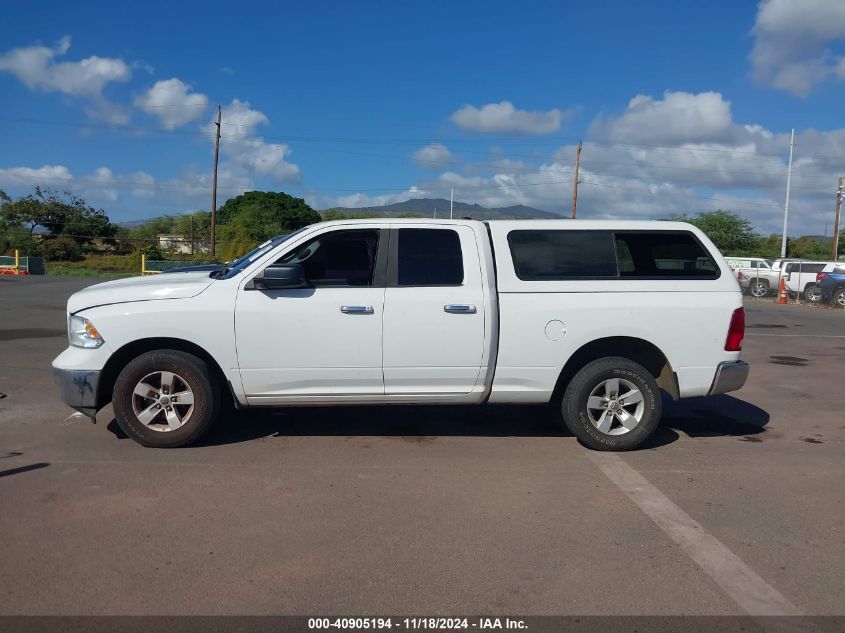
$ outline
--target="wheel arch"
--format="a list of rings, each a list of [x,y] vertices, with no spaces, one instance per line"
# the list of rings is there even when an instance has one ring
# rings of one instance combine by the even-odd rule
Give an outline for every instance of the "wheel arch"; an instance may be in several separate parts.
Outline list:
[[[553,402],[559,400],[572,377],[583,367],[589,363],[602,357],[615,356],[623,357],[640,364],[650,372],[659,386],[677,400],[680,395],[677,377],[667,357],[656,345],[642,338],[623,336],[612,336],[593,340],[583,345],[571,355],[560,372],[551,400]]]
[[[97,392],[96,409],[100,409],[110,402],[117,377],[126,365],[135,358],[144,353],[157,350],[176,350],[196,356],[206,362],[212,373],[213,378],[218,384],[224,398],[230,398],[235,401],[231,388],[225,374],[216,359],[204,349],[195,343],[183,339],[164,337],[154,337],[135,340],[125,345],[112,354],[101,372]]]

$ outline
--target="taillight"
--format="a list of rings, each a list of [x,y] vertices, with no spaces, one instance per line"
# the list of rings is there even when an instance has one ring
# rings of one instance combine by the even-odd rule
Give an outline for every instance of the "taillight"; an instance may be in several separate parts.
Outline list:
[[[734,311],[732,315],[726,340],[724,347],[725,351],[740,351],[745,329],[745,315],[744,308],[739,308]]]
[[[820,282],[825,278],[827,277],[827,274],[822,272],[818,272],[816,276],[816,282]]]

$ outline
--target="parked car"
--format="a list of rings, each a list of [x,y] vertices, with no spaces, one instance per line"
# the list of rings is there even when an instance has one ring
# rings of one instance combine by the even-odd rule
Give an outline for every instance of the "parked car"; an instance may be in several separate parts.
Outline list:
[[[771,292],[777,292],[780,272],[772,269],[772,262],[763,258],[751,257],[726,257],[725,260],[734,272],[740,282],[741,287],[755,297],[765,297]]]
[[[323,222],[271,240],[221,271],[178,273],[113,281],[89,287],[71,296],[67,305],[69,345],[52,363],[64,402],[91,417],[111,400],[117,422],[126,434],[147,447],[181,447],[202,438],[226,402],[237,408],[303,405],[419,403],[441,404],[557,403],[563,423],[587,446],[601,451],[637,448],[656,430],[661,414],[661,388],[675,398],[707,396],[741,388],[750,368],[739,358],[745,320],[740,289],[720,253],[703,233],[687,223],[618,221],[369,220]]]
[[[816,282],[820,289],[823,301],[831,301],[845,308],[845,263],[840,262],[836,265],[828,272],[819,272],[816,276]]]
[[[818,303],[822,301],[822,291],[817,281],[817,274],[821,272],[830,272],[842,263],[836,262],[812,261],[797,260],[787,263],[784,268],[786,277],[785,286],[787,291],[797,294],[812,303]]]

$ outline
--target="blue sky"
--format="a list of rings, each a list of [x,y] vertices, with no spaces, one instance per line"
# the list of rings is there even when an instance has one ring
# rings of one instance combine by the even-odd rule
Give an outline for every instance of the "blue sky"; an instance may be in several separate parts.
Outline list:
[[[176,2],[116,3],[2,2],[4,16],[12,16],[0,52],[0,188],[21,195],[37,184],[75,191],[119,221],[209,207],[212,149],[210,122],[217,102],[223,105],[220,200],[249,189],[283,190],[306,198],[314,206],[379,204],[415,197],[447,197],[488,205],[526,204],[568,213],[576,143],[584,139],[578,216],[647,218],[720,207],[742,212],[762,231],[778,231],[782,221],[789,129],[797,128],[790,232],[823,233],[832,216],[836,175],[845,170],[845,60],[845,4],[839,0],[714,1],[703,3],[652,0],[648,2],[440,2],[408,3],[369,2],[251,3]]]

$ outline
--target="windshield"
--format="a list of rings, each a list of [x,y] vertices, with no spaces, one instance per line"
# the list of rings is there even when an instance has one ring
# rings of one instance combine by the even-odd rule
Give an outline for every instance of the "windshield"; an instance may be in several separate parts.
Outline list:
[[[219,278],[229,278],[237,274],[245,267],[280,244],[295,236],[300,233],[308,227],[304,227],[291,233],[284,235],[272,238],[255,247],[244,255],[226,264],[226,267],[221,271],[211,274]]]

